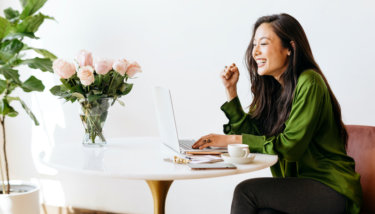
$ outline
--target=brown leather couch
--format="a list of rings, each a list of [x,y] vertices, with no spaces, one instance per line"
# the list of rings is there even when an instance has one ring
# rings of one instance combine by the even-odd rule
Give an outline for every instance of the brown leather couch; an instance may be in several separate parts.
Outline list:
[[[349,137],[347,148],[348,155],[352,157],[355,161],[355,171],[361,175],[361,183],[363,194],[363,204],[361,213],[366,214],[375,213],[375,127],[370,126],[350,125],[346,126]]]

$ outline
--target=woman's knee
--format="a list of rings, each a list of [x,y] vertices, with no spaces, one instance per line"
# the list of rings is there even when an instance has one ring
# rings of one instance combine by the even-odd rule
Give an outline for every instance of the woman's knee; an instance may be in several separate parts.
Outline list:
[[[238,191],[247,190],[245,191],[253,190],[255,191],[261,187],[267,182],[268,178],[253,178],[255,179],[251,179],[245,180],[240,183],[236,186],[236,189],[238,189]]]
[[[246,181],[243,181],[237,185],[234,190],[233,197],[233,202],[238,202],[236,203],[245,201],[249,200],[247,198],[246,200],[248,193],[245,189],[246,189]]]
[[[234,191],[234,195],[242,195],[247,192],[249,191],[247,190],[249,185],[250,182],[251,184],[251,179],[248,180],[246,180],[241,182],[236,186]]]
[[[238,184],[235,188],[234,193],[234,197],[244,197],[251,198],[256,196],[257,195],[256,193],[259,188],[263,185],[259,184],[261,183],[261,178],[256,178],[258,179],[251,179],[245,180]]]

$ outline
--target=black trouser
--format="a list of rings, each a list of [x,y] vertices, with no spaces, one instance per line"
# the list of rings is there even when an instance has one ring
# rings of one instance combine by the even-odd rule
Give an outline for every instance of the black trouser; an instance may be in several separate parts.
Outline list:
[[[319,182],[312,179],[300,178],[258,178],[246,180],[237,185],[234,192],[231,210],[231,214],[277,213],[300,214],[328,214],[345,213],[346,205],[346,197],[327,186]]]

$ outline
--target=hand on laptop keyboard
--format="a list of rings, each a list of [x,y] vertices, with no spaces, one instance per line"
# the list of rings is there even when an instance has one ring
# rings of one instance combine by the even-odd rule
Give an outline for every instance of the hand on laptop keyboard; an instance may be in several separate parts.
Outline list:
[[[228,144],[241,144],[242,142],[242,136],[240,135],[226,135],[214,134],[210,134],[202,137],[197,141],[193,144],[192,148],[195,149],[203,149],[209,147],[227,147]]]

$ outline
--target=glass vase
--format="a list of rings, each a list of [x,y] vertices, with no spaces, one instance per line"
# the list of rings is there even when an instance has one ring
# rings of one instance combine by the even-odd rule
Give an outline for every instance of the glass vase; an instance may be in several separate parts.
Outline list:
[[[84,127],[85,132],[82,144],[85,146],[94,147],[99,147],[103,146],[107,143],[105,138],[103,134],[103,127],[107,118],[109,108],[112,102],[112,98],[100,98],[93,101],[90,101],[87,99],[80,101],[81,109],[80,113],[80,117]]]

